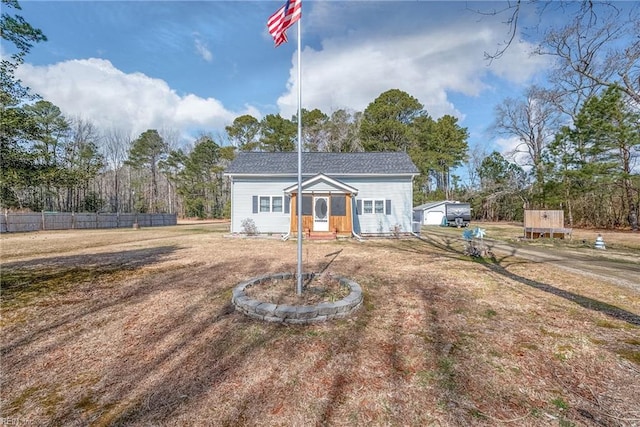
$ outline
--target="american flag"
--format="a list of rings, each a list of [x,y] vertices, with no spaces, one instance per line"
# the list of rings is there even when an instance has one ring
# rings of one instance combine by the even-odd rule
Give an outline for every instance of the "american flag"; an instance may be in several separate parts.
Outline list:
[[[288,41],[285,31],[301,18],[301,0],[287,0],[285,4],[272,15],[269,18],[267,24],[269,33],[271,34],[274,39],[275,45],[276,47]]]

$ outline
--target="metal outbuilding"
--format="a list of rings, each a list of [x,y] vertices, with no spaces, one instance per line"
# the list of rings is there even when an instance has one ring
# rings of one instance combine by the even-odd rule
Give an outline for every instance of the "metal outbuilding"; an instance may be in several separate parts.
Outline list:
[[[413,208],[414,214],[414,221],[418,218],[422,218],[421,222],[424,225],[442,225],[446,212],[445,205],[448,203],[455,203],[457,202],[445,200],[441,201],[430,202],[417,206]]]

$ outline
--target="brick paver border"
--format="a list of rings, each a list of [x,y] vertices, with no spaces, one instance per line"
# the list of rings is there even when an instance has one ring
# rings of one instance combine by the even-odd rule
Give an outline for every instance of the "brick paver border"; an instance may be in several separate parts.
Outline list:
[[[294,273],[278,273],[276,274],[256,277],[240,283],[233,289],[231,302],[237,310],[252,318],[262,321],[295,324],[306,324],[320,322],[348,317],[362,305],[363,301],[362,289],[358,283],[345,277],[333,276],[341,285],[350,287],[350,293],[343,299],[333,302],[324,302],[314,305],[279,305],[255,300],[246,295],[246,289],[274,279],[289,279],[297,277]],[[317,273],[303,273],[303,280],[309,280],[315,277]]]

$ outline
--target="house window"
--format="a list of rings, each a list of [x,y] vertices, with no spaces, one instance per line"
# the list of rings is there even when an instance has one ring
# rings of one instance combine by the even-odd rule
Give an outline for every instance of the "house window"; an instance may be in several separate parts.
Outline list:
[[[335,195],[331,195],[330,204],[331,202],[330,208],[331,216],[347,216],[346,207],[346,196],[343,194],[337,194]]]
[[[313,197],[310,195],[303,195],[302,198],[302,215],[304,216],[308,216],[313,214],[312,209],[313,201]]]
[[[382,214],[391,215],[391,200],[387,199],[362,199],[357,201],[356,209],[359,215],[376,214]]]
[[[262,213],[266,212],[270,212],[271,208],[271,198],[268,196],[260,196],[260,212]]]
[[[279,196],[273,196],[271,200],[272,212],[282,212],[283,210],[283,198]]]
[[[284,208],[283,205],[283,196],[253,196],[253,213],[282,213]]]

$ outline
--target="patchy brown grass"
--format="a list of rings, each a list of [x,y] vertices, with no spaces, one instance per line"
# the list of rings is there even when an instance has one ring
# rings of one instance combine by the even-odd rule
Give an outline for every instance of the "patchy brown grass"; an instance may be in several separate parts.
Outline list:
[[[623,250],[640,251],[640,233],[635,233],[629,230],[614,230],[573,228],[570,238],[565,240],[561,239],[550,239],[546,238],[529,240],[526,244],[543,245],[554,245],[559,247],[574,248],[593,248],[596,239],[598,235],[602,236],[608,249],[619,250]],[[470,225],[471,228],[479,227],[485,229],[487,233],[487,238],[491,238],[513,242],[519,242],[524,235],[523,224],[519,223],[489,222],[472,222]],[[456,227],[430,227],[427,229],[435,229],[453,234],[459,234],[460,232]]]
[[[305,242],[303,250],[305,271],[324,271],[354,279],[364,288],[365,304],[355,317],[345,320],[310,326],[288,326],[260,323],[235,312],[230,304],[231,290],[238,282],[263,274],[296,270],[296,242],[267,239],[236,239],[224,237],[224,225],[199,223],[157,229],[33,233],[1,236],[2,262],[0,417],[51,426],[166,425],[296,425],[434,425],[451,426],[504,424],[523,426],[553,425],[633,426],[640,424],[640,294],[630,287],[620,287],[549,265],[506,256],[493,261],[463,257],[461,244],[447,240],[428,242],[415,239],[356,242]]]
[[[245,293],[251,298],[259,301],[282,305],[315,305],[324,302],[334,302],[346,297],[350,292],[350,288],[340,283],[338,279],[329,274],[323,274],[310,279],[303,281],[301,292],[297,293],[297,279],[295,278],[266,280],[259,284],[247,287]]]

